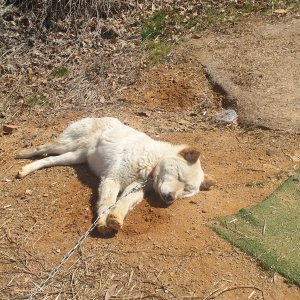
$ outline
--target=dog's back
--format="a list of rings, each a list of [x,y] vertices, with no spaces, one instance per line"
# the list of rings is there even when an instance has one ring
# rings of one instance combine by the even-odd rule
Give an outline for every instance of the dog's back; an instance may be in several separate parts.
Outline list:
[[[123,125],[118,119],[109,117],[105,117],[101,118],[85,118],[78,121],[72,122],[63,132],[58,139],[58,143],[64,145],[69,151],[73,151],[77,149],[82,148],[90,147],[91,142],[95,140],[95,135],[101,135],[101,133],[105,131],[114,128],[112,127]]]

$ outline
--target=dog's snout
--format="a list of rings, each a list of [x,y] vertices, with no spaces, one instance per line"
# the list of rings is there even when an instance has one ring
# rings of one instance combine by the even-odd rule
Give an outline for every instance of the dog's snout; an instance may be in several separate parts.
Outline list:
[[[166,194],[162,194],[162,197],[164,201],[166,204],[170,204],[174,202],[175,199],[174,198],[172,194],[173,193],[168,193]]]

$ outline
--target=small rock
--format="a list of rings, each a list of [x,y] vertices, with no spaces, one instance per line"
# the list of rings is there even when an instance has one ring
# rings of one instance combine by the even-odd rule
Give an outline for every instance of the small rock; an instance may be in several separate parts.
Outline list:
[[[276,155],[276,151],[273,149],[267,149],[266,152],[267,155],[270,156]]]
[[[27,68],[27,73],[30,77],[33,73],[33,72],[32,68]]]
[[[231,109],[226,109],[216,115],[216,119],[221,122],[228,123],[230,123],[237,124],[238,120],[238,116],[235,110]]]
[[[32,190],[28,189],[25,191],[26,196],[27,195],[32,195]]]
[[[45,194],[44,192],[43,197],[48,197],[50,195],[46,193]]]
[[[142,117],[150,117],[150,113],[149,112],[145,112],[141,111],[142,112],[137,112],[136,115]]]
[[[190,200],[189,203],[193,204],[197,204],[195,205],[199,204],[195,201],[193,200]]]
[[[1,181],[6,182],[12,182],[12,180],[7,178],[5,178]]]
[[[3,133],[6,134],[11,134],[14,133],[12,132],[16,130],[21,126],[14,125],[3,125],[2,130],[3,128]]]
[[[287,13],[287,10],[285,9],[278,9],[274,10],[275,15],[276,14],[283,15]]]
[[[194,39],[200,39],[201,37],[201,35],[197,34],[193,34],[192,37]]]

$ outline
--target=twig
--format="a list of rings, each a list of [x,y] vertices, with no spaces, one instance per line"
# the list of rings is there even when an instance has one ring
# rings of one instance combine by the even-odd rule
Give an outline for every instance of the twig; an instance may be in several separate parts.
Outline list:
[[[262,235],[265,235],[266,227],[266,219],[264,219],[264,222],[262,230]]]
[[[229,291],[240,289],[252,289],[260,291],[262,295],[262,298],[265,299],[264,296],[263,290],[254,286],[233,286],[224,289],[220,291],[219,290],[221,289],[218,289],[214,291],[204,298],[202,299],[205,300],[214,299],[219,296]]]

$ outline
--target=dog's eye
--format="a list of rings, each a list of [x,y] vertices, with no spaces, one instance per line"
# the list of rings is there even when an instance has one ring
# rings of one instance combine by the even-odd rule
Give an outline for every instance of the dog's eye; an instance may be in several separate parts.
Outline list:
[[[184,182],[183,178],[180,173],[178,173],[177,176],[178,181],[185,183]]]

